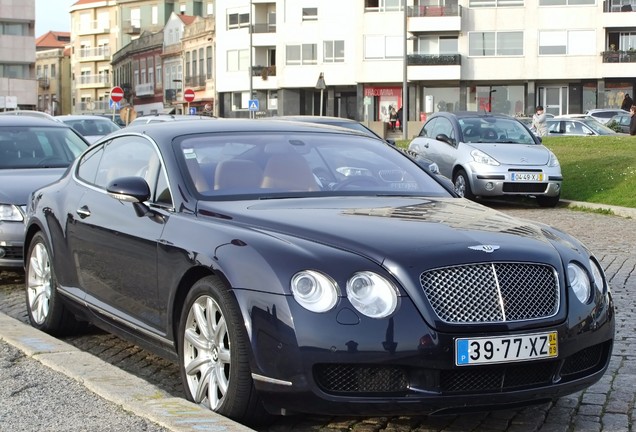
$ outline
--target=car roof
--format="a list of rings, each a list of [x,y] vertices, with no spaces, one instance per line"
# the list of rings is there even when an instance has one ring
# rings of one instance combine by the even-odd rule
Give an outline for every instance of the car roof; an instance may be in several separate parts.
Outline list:
[[[99,115],[86,115],[82,114],[78,115],[73,115],[69,114],[67,115],[61,115],[55,116],[55,118],[61,120],[59,121],[72,120],[97,120],[101,121],[106,120],[110,120],[109,118]]]
[[[594,109],[586,110],[586,114],[591,114],[601,112],[610,112],[625,113],[629,113],[629,111],[624,110],[620,108],[598,108]]]
[[[428,117],[429,119],[440,116],[447,117],[456,117],[457,119],[468,118],[473,118],[477,117],[484,118],[489,117],[496,118],[515,119],[515,117],[506,114],[481,111],[464,111],[448,112],[445,111],[441,112],[437,112]]]
[[[280,116],[272,117],[272,119],[292,120],[319,123],[332,123],[336,122],[345,123],[358,123],[358,121],[352,119],[340,117],[328,116],[304,115],[288,115],[286,116]]]
[[[132,125],[110,134],[111,137],[125,134],[131,132],[140,132],[155,138],[170,138],[175,136],[211,132],[237,133],[248,132],[282,132],[286,133],[301,132],[311,132],[338,133],[351,135],[366,136],[359,132],[351,129],[305,122],[285,121],[262,119],[257,120],[251,119],[219,119],[215,121],[188,121],[145,123]]]
[[[0,127],[18,126],[27,127],[39,126],[50,127],[56,127],[69,128],[71,127],[62,122],[41,117],[25,116],[0,116]]]
[[[5,116],[11,116],[28,117],[41,118],[56,121],[55,117],[51,115],[41,111],[31,110],[14,110],[12,111],[8,111],[0,112],[0,115]]]

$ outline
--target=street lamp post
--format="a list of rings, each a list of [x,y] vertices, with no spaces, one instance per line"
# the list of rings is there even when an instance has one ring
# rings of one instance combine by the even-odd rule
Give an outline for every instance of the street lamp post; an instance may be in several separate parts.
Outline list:
[[[488,111],[491,112],[492,112],[492,94],[497,91],[496,89],[492,89],[492,85],[490,88],[488,102]]]
[[[403,139],[408,140],[408,121],[409,117],[408,110],[408,61],[407,50],[408,30],[407,26],[408,22],[407,5],[405,0],[404,4],[403,25],[404,29],[403,40],[403,77],[402,100],[402,116],[401,123],[403,134]]]
[[[248,100],[252,101],[253,97],[253,79],[252,75],[253,67],[252,69],[253,59],[253,7],[252,0],[250,0],[249,3],[250,10],[249,11],[249,65],[248,69],[249,77],[249,96]],[[253,111],[249,109],[249,118],[253,118]]]

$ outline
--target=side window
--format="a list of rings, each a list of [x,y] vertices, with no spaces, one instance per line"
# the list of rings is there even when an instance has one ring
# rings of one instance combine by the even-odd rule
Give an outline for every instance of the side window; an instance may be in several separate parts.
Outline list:
[[[420,133],[420,136],[428,138],[433,138],[434,136],[432,133],[434,129],[438,119],[434,118],[425,123],[425,124]]]
[[[76,173],[77,177],[84,181],[89,183],[94,184],[96,177],[100,160],[103,153],[103,146],[100,146],[85,154],[81,159],[78,164]]]
[[[448,119],[444,118],[439,118],[437,123],[435,127],[435,133],[434,137],[435,137],[440,134],[443,134],[450,138],[454,138],[454,132],[453,127],[451,123]]]

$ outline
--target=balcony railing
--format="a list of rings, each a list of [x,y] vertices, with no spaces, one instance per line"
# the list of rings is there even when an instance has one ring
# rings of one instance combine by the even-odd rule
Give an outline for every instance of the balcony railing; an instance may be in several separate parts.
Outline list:
[[[126,20],[123,25],[122,27],[123,33],[131,35],[136,35],[141,33],[141,21],[139,20]]]
[[[601,52],[603,63],[636,63],[636,50],[629,50],[625,51],[621,50],[612,50],[608,51]]]
[[[103,101],[94,101],[75,103],[75,112],[81,113],[82,112],[107,112],[111,109],[108,101],[101,100]]]
[[[451,16],[461,16],[461,7],[456,3],[448,3],[444,5],[434,6],[419,6],[409,7],[407,12],[409,17],[428,17]]]
[[[150,96],[154,96],[155,92],[154,85],[153,83],[142,83],[144,84],[139,84],[135,86],[135,93],[137,97]]]
[[[81,48],[79,51],[79,58],[96,57],[110,57],[110,48],[106,46],[91,48]]]
[[[252,69],[252,76],[260,76],[265,80],[270,76],[276,76],[276,66],[262,66],[258,65],[260,66],[253,66]]]
[[[41,77],[42,78],[38,78],[38,83],[40,88],[43,89],[48,89],[50,85],[50,83],[49,78]]]
[[[446,65],[444,66],[453,65],[461,65],[461,54],[409,54],[407,64],[410,66],[431,66]]]
[[[185,78],[185,86],[188,87],[205,87],[206,81],[206,76],[204,75],[197,75],[195,76],[190,76]]]
[[[101,84],[106,85],[110,83],[110,76],[103,74],[102,75],[98,74],[99,75],[80,75],[78,81],[79,85]]]
[[[276,24],[262,23],[257,23],[253,24],[252,29],[253,33],[275,33],[276,31]]]
[[[110,29],[110,24],[108,21],[94,20],[95,21],[81,22],[75,26],[76,30],[79,34],[94,33],[108,33]]]

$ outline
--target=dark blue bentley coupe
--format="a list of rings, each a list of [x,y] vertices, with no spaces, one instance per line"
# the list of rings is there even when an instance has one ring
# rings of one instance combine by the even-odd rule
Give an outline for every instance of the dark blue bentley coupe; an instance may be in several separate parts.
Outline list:
[[[276,414],[304,413],[356,415],[451,413],[543,403],[587,387],[599,380],[610,362],[615,324],[611,294],[601,266],[591,252],[573,237],[550,227],[516,219],[457,196],[408,155],[378,139],[344,129],[294,122],[219,119],[213,122],[188,121],[128,127],[106,137],[84,152],[59,181],[31,194],[25,238],[26,300],[31,325],[53,334],[69,334],[88,321],[179,362],[186,398],[251,426],[266,421]]]

